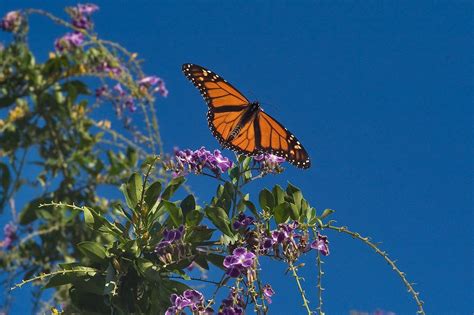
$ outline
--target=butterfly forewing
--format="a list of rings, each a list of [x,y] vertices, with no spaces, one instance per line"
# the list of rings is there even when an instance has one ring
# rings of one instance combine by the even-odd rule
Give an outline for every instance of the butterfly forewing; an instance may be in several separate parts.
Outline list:
[[[307,168],[311,166],[308,154],[296,137],[278,122],[259,108],[255,111],[248,111],[251,105],[248,99],[234,87],[220,76],[209,70],[195,64],[184,64],[182,69],[187,78],[198,88],[209,107],[207,118],[212,133],[223,147],[231,149],[239,153],[252,156],[264,153],[269,153],[283,158],[290,163],[300,168]]]
[[[223,78],[211,71],[200,66],[192,64],[183,64],[182,69],[185,75],[199,90],[209,106],[214,108],[225,107],[233,107],[244,108],[248,107],[249,103],[248,99]]]

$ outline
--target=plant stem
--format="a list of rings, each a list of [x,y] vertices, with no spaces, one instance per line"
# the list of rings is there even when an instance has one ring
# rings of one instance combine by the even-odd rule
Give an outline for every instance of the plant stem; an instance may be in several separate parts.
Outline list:
[[[296,281],[298,288],[303,300],[303,305],[306,309],[307,310],[307,314],[310,315],[312,314],[312,312],[309,306],[309,302],[306,297],[305,292],[301,284],[300,279],[300,278],[297,273],[297,269],[294,265],[290,260],[289,264],[289,268],[292,272],[292,274]]]
[[[413,297],[418,307],[418,314],[425,314],[423,307],[424,302],[419,298],[419,292],[415,291],[412,285],[407,279],[404,272],[403,272],[398,268],[393,260],[389,258],[387,253],[379,249],[376,244],[370,241],[368,237],[362,237],[359,233],[351,231],[346,227],[339,227],[328,224],[323,226],[323,228],[331,229],[343,233],[347,234],[363,242],[374,250],[378,254],[383,257],[386,261],[398,275],[402,280],[406,287],[408,291]]]

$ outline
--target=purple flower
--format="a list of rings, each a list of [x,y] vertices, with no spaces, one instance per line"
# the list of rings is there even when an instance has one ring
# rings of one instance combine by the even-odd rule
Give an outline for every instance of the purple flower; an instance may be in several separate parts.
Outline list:
[[[150,86],[154,86],[159,82],[162,80],[156,76],[147,76],[149,77],[145,77],[138,81],[139,86],[150,87]]]
[[[263,288],[263,293],[264,297],[268,303],[269,304],[273,303],[272,302],[271,298],[275,293],[271,286],[268,284],[266,284]]]
[[[78,4],[76,7],[77,10],[79,14],[84,15],[90,15],[96,11],[100,10],[99,9],[99,7],[97,5],[88,3],[89,4]]]
[[[77,28],[87,30],[92,28],[92,23],[89,17],[83,16],[79,16],[75,18],[74,18],[72,22],[73,25]]]
[[[232,287],[228,297],[222,301],[221,305],[219,309],[218,315],[240,315],[244,314],[244,310],[243,308],[245,304],[245,303],[242,297],[239,293],[236,288]]]
[[[122,109],[125,108],[129,109],[131,112],[135,112],[137,109],[134,98],[130,95],[128,95],[124,89],[122,87],[120,83],[117,83],[113,88],[114,91],[116,95],[116,99],[114,100],[114,104],[119,110],[117,111],[121,112]]]
[[[103,96],[108,93],[108,87],[105,85],[101,87],[96,89],[95,92],[95,96],[98,98]]]
[[[289,224],[280,224],[278,229],[271,232],[273,241],[274,243],[278,243],[280,244],[290,242],[294,243],[294,239],[298,234],[293,231],[297,229],[299,225],[300,224],[296,221],[293,222]]]
[[[329,251],[328,240],[327,236],[321,235],[318,231],[317,235],[317,239],[312,242],[311,244],[311,248],[318,250],[322,255],[327,256],[329,255]]]
[[[248,269],[252,267],[254,263],[256,256],[255,254],[242,247],[234,249],[233,254],[226,257],[223,262],[223,266],[227,269],[227,274],[233,277],[237,277],[244,273],[246,273]]]
[[[84,35],[80,32],[76,31],[72,33],[68,33],[63,36],[55,41],[55,48],[60,52],[71,50],[81,46],[84,40]]]
[[[69,9],[72,19],[72,23],[74,27],[81,29],[88,30],[92,28],[93,24],[90,15],[99,9],[98,5],[92,4],[78,4],[77,6]]]
[[[117,83],[113,88],[116,93],[120,96],[124,96],[126,94],[122,87],[120,83]]]
[[[167,89],[163,80],[162,80],[158,83],[157,87],[154,88],[153,92],[158,93],[162,96],[165,97],[167,97],[169,93],[169,91]]]
[[[134,100],[132,96],[127,96],[124,100],[124,104],[126,108],[128,108],[131,112],[135,112],[137,109],[136,105],[135,104]]]
[[[9,249],[11,248],[14,241],[18,238],[17,233],[17,228],[13,223],[9,223],[4,226],[4,240],[0,243],[0,247],[8,248]]]
[[[214,154],[214,159],[212,162],[216,167],[220,169],[221,172],[225,172],[230,168],[232,167],[233,163],[227,158],[223,156],[219,150],[214,150],[213,156]]]
[[[175,157],[179,168],[178,173],[182,174],[186,171],[192,171],[197,174],[202,173],[203,169],[206,168],[212,171],[214,174],[219,175],[222,173],[227,171],[234,164],[229,159],[223,156],[219,150],[216,150],[212,153],[203,147],[198,150],[193,151],[188,149],[175,152]]]
[[[198,312],[198,314],[213,314],[213,310],[209,308],[205,309],[204,304],[204,298],[201,292],[194,290],[185,290],[182,295],[172,294],[170,300],[172,304],[165,313],[165,315],[170,315],[181,314],[183,310],[189,307],[193,312],[193,313]]]
[[[234,221],[233,226],[234,230],[238,230],[238,229],[246,227],[254,223],[254,218],[250,216],[246,216],[244,213],[240,213],[237,219]]]
[[[149,77],[145,77],[138,81],[139,87],[143,89],[147,89],[151,87],[156,87],[152,90],[153,92],[154,93],[158,93],[165,97],[168,95],[168,91],[166,88],[164,81],[160,78],[156,76],[147,76]]]
[[[263,173],[280,173],[282,170],[280,164],[284,162],[285,160],[284,158],[276,156],[277,155],[270,154],[264,153],[266,154],[261,154],[256,156],[253,158],[255,162],[260,164],[260,167]]]
[[[285,159],[281,157],[271,154],[261,154],[254,157],[254,159],[255,161],[259,162],[276,163],[280,164],[281,163],[285,162]]]
[[[184,234],[184,226],[182,225],[177,229],[170,229],[172,230],[165,229],[163,233],[163,238],[158,244],[155,249],[155,252],[160,255],[162,255],[166,253],[168,249],[172,244],[177,242],[181,240]]]
[[[112,66],[109,62],[105,61],[104,61],[102,62],[101,62],[97,65],[96,70],[99,72],[109,73],[109,74],[117,76],[121,74],[122,72],[122,68],[119,66]]]
[[[12,32],[17,32],[23,22],[23,17],[20,11],[9,11],[3,18],[0,22],[0,27],[3,31]]]

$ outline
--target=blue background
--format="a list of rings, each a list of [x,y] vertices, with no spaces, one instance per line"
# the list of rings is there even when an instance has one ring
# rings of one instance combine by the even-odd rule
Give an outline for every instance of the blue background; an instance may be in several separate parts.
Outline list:
[[[247,188],[255,195],[262,186],[285,185],[288,180],[300,187],[311,204],[320,210],[330,208],[338,210],[332,219],[380,242],[420,292],[428,314],[473,314],[472,152],[473,54],[473,1],[299,1],[293,4],[281,1],[233,2],[201,1],[197,2],[151,1],[96,1],[101,10],[94,15],[97,33],[102,37],[117,41],[146,60],[144,67],[147,72],[164,78],[170,91],[169,97],[156,104],[166,149],[179,148],[219,147],[206,126],[206,107],[198,92],[181,73],[181,63],[190,62],[208,67],[231,82],[251,99],[260,101],[267,112],[277,118],[300,139],[311,156],[313,166],[305,172],[289,166],[283,175],[269,177]],[[365,245],[343,235],[328,231],[332,254],[324,260],[325,311],[329,314],[346,314],[351,310],[373,311],[378,308],[401,314],[415,314],[416,305],[400,280],[383,260]],[[304,312],[293,280],[282,266],[271,265],[264,275],[276,291],[270,314],[296,314]],[[65,31],[42,17],[33,17],[31,45],[44,59],[53,48],[53,40]],[[4,1],[0,5],[0,12],[27,7],[43,8],[64,17],[63,6],[76,2]],[[211,179],[192,177],[190,183],[204,203],[216,189]],[[316,308],[314,256],[307,256],[304,285]],[[17,292],[16,312],[23,312],[28,297],[27,290]],[[2,34],[0,39],[6,41],[8,36]]]

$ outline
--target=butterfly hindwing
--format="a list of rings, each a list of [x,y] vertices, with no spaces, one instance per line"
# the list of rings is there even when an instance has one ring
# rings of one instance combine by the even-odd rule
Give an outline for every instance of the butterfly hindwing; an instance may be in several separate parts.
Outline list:
[[[256,122],[260,139],[259,144],[259,149],[263,152],[270,153],[283,158],[288,162],[300,168],[309,168],[311,164],[307,152],[295,136],[282,125],[272,117],[264,112],[260,111],[256,120]]]

